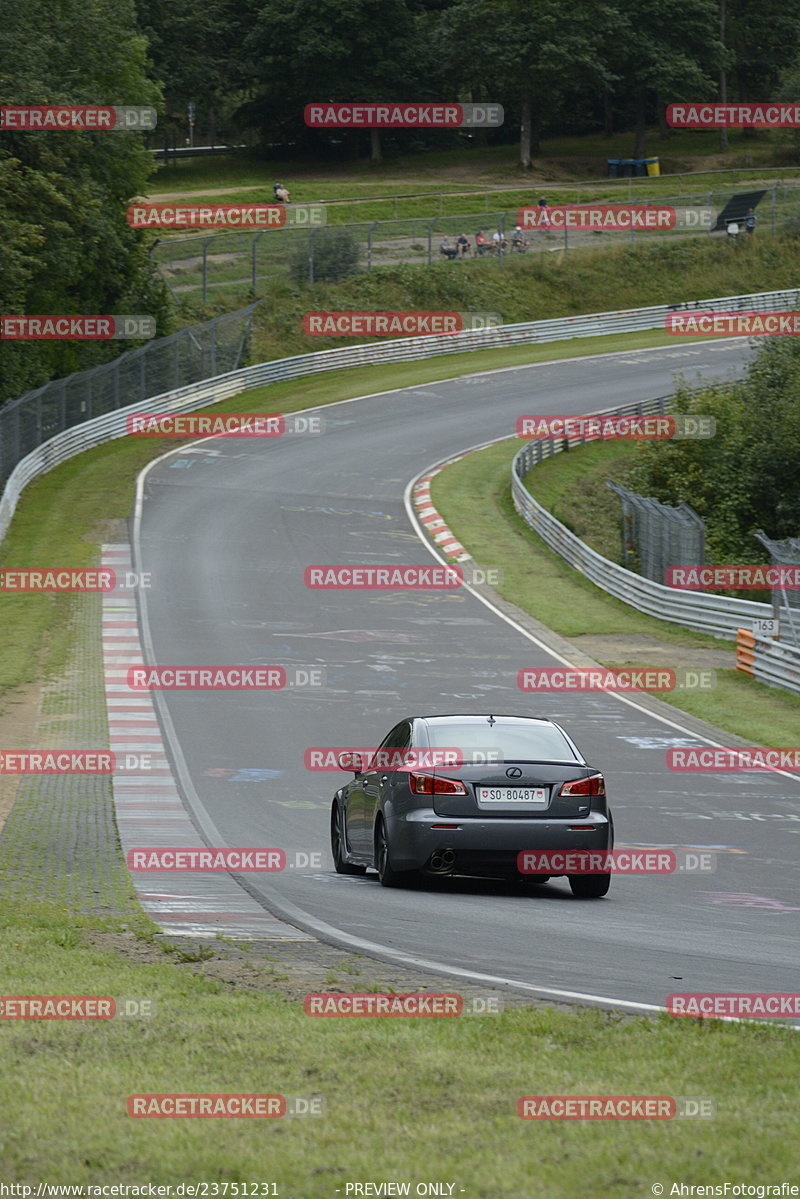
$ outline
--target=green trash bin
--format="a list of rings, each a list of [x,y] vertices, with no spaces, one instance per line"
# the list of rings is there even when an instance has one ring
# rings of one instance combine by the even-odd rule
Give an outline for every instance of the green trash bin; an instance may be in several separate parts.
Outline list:
[[[620,160],[615,158],[607,158],[608,170],[608,177],[613,178],[619,177],[620,173]]]
[[[651,177],[660,176],[660,159],[657,157],[643,160],[646,166],[647,175]]]

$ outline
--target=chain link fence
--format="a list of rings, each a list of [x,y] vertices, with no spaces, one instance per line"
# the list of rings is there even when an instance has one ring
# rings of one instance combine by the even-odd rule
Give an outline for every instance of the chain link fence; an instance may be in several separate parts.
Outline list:
[[[46,384],[0,407],[0,493],[15,467],[23,458],[56,434],[97,417],[157,395],[233,370],[244,364],[249,347],[255,303],[238,311],[221,315],[205,323],[181,330],[165,338],[152,341],[109,362]]]
[[[786,588],[774,588],[771,593],[774,614],[780,621],[781,639],[795,645],[800,646],[800,591]],[[789,538],[781,540],[771,540],[759,529],[754,535],[770,554],[771,563],[777,565],[800,565],[800,538]]]
[[[440,251],[440,243],[446,236],[452,245],[462,232],[470,239],[470,262],[477,256],[475,237],[480,230],[491,244],[484,254],[501,266],[523,254],[563,253],[589,246],[600,249],[648,241],[710,235],[709,229],[732,196],[748,192],[747,188],[730,188],[645,198],[633,196],[616,204],[654,203],[679,209],[679,226],[668,232],[600,232],[589,230],[527,230],[520,245],[513,245],[511,234],[519,219],[517,207],[458,215],[369,221],[330,226],[310,231],[295,227],[249,233],[232,231],[161,238],[151,249],[152,258],[174,296],[201,291],[204,302],[211,288],[224,288],[252,296],[264,291],[271,280],[292,278],[310,283],[327,281],[315,266],[318,250],[330,236],[345,229],[354,246],[354,273],[368,272],[379,267],[406,264],[425,266],[449,261]],[[757,236],[772,235],[795,224],[800,229],[800,184],[773,184],[758,208]],[[709,208],[714,215],[710,225],[702,222],[699,214]],[[499,247],[491,241],[495,230],[503,235]],[[466,259],[456,259],[448,264],[457,271]],[[736,241],[722,233],[715,234],[722,241]],[[690,210],[699,215],[686,217]]]
[[[673,508],[653,498],[637,494],[612,481],[606,483],[621,499],[621,549],[622,565],[657,583],[666,584],[668,568],[678,563],[705,564],[705,527],[702,518],[685,502]]]

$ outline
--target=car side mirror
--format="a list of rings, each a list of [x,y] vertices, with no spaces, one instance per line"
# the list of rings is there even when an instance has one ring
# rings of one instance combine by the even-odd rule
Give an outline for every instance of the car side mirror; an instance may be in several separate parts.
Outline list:
[[[353,751],[345,751],[337,755],[337,761],[340,768],[345,771],[352,771],[356,776],[363,773],[363,759],[361,754]]]

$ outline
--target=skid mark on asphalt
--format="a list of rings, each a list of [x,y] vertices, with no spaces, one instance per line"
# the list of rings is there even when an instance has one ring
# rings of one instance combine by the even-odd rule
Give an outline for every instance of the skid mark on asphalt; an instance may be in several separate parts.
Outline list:
[[[102,617],[104,670],[110,749],[123,761],[126,753],[131,753],[133,737],[137,754],[150,754],[151,769],[113,775],[113,788],[117,827],[124,856],[132,849],[207,849],[190,818],[177,787],[162,738],[159,721],[150,695],[132,694],[125,681],[129,667],[144,666],[134,592],[105,592]],[[164,933],[186,937],[212,938],[219,934],[236,940],[307,941],[312,937],[270,915],[227,874],[197,873],[132,872],[131,877],[139,903]],[[114,569],[118,576],[133,569],[128,545],[104,545],[102,566]]]

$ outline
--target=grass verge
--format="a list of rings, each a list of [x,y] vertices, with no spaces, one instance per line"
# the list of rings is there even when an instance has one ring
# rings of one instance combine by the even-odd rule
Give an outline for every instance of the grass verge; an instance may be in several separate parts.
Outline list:
[[[638,1196],[654,1182],[681,1179],[779,1180],[796,1178],[793,1119],[800,1099],[800,1040],[786,1029],[689,1020],[635,1019],[594,1011],[563,1013],[545,1009],[519,1009],[488,1017],[388,1020],[307,1018],[300,1006],[271,993],[250,994],[173,963],[140,965],[79,943],[64,912],[38,919],[0,905],[0,963],[5,994],[147,996],[154,1006],[153,1018],[90,1023],[2,1021],[3,1064],[0,1099],[4,1115],[0,1146],[5,1181],[85,1183],[272,1182],[283,1199],[335,1199],[349,1180],[449,1181],[474,1199],[519,1199],[536,1176],[538,1195]],[[519,1097],[546,1094],[701,1096],[716,1104],[716,1119],[655,1122],[523,1122],[515,1112]],[[134,1119],[126,1114],[127,1096],[143,1093],[248,1093],[323,1096],[325,1115],[302,1119]]]
[[[734,648],[729,642],[673,626],[649,617],[611,597],[571,568],[536,535],[516,513],[510,495],[511,460],[521,444],[514,438],[468,456],[435,476],[431,491],[433,503],[481,567],[502,569],[504,582],[497,589],[502,596],[568,639],[582,636],[632,638],[643,636],[672,647],[676,655],[694,649]],[[660,693],[658,699],[754,743],[777,747],[796,743],[800,697],[774,690],[734,670],[717,669],[717,686],[711,691]],[[581,448],[558,456],[548,466],[548,495],[556,501],[568,488],[580,467]],[[617,668],[632,664],[622,644],[619,656],[600,659],[604,665]],[[536,469],[528,477],[528,485],[538,500]],[[613,455],[613,444],[604,451]]]
[[[437,263],[428,268],[412,263],[383,267],[337,283],[302,287],[289,282],[285,264],[276,265],[276,274],[267,283],[254,319],[253,352],[257,361],[346,346],[373,339],[315,337],[303,333],[304,314],[322,311],[392,311],[497,312],[505,324],[680,302],[692,299],[795,288],[800,267],[800,239],[785,234],[775,237],[759,235],[749,241],[690,236],[674,242],[628,247],[615,243],[563,253],[541,253],[512,256],[500,268],[496,261],[468,260],[462,263]],[[217,295],[212,288],[205,308],[189,291],[181,304],[181,323],[194,323],[233,307],[234,293],[222,287]],[[252,298],[246,286],[234,294],[236,304]]]

